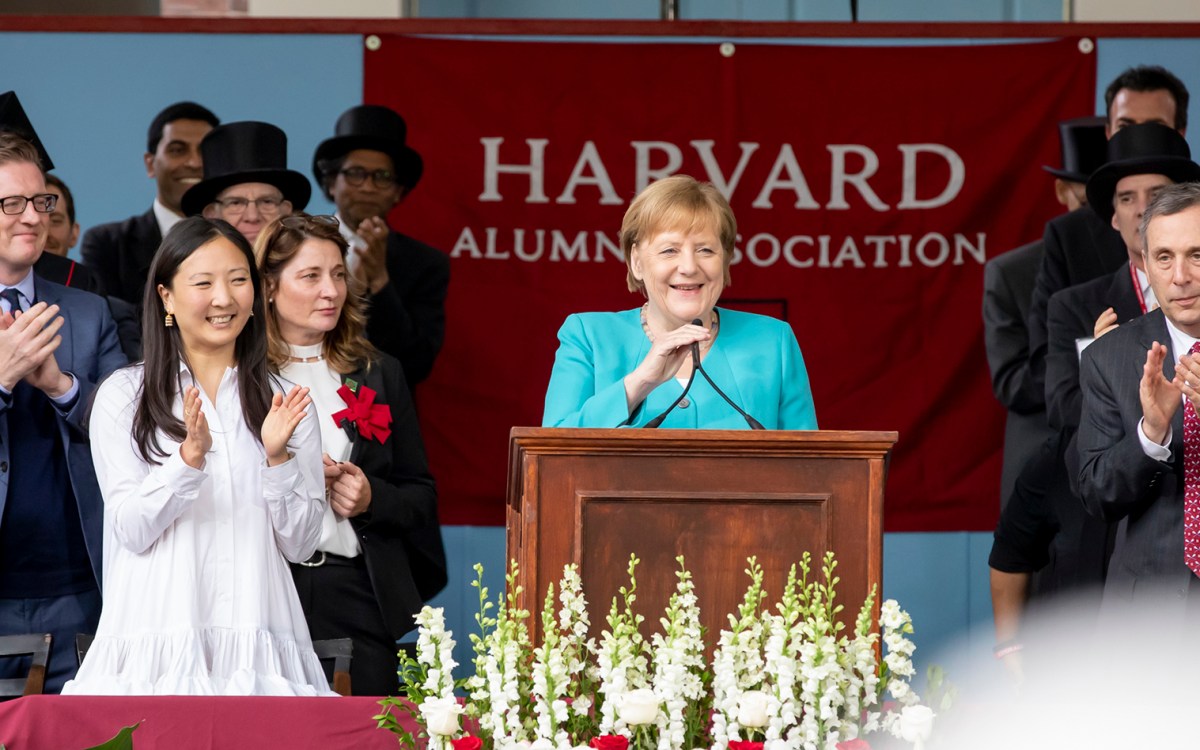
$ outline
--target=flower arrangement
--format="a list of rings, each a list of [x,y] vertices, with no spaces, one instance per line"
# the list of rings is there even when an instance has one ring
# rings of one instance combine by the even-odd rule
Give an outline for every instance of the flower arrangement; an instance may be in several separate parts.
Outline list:
[[[777,602],[768,609],[762,567],[751,557],[746,572],[750,582],[741,603],[717,638],[710,663],[705,658],[705,637],[691,575],[680,556],[676,587],[653,635],[643,638],[644,616],[636,611],[638,558],[630,556],[629,581],[613,600],[600,638],[589,638],[590,619],[577,568],[566,565],[556,596],[554,584],[548,588],[541,613],[541,644],[532,644],[526,624],[530,614],[516,605],[520,593],[515,562],[506,577],[508,593],[491,602],[478,565],[474,585],[479,591],[478,633],[469,635],[474,648],[474,674],[456,683],[451,679],[453,639],[444,627],[441,611],[427,607],[417,616],[419,635],[416,659],[402,658],[403,697],[386,699],[378,723],[396,733],[407,747],[422,741],[432,750],[868,750],[876,737],[922,746],[929,736],[934,716],[912,689],[912,620],[892,599],[883,603],[877,629],[873,618],[874,590],[861,605],[851,633],[838,618],[844,607],[836,601],[836,560],[827,553],[814,576],[812,557],[807,553],[791,569]],[[407,711],[421,728],[416,738],[402,728],[392,709]],[[467,696],[461,704],[453,697],[456,687]],[[881,640],[885,652],[881,662],[877,655]]]

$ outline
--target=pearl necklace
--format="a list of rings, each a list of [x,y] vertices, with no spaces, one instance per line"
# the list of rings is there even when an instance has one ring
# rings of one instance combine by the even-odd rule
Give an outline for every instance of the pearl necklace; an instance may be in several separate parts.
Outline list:
[[[323,354],[319,354],[314,356],[304,357],[298,357],[290,355],[287,356],[287,360],[294,363],[315,363],[323,361],[325,358]]]
[[[718,333],[719,329],[719,314],[715,307],[712,311],[713,318],[710,330],[712,336],[706,341],[701,343],[702,348],[710,348]],[[646,336],[651,343],[655,342],[655,338],[649,327],[647,318],[648,302],[643,304],[640,311],[640,319],[641,325]]]

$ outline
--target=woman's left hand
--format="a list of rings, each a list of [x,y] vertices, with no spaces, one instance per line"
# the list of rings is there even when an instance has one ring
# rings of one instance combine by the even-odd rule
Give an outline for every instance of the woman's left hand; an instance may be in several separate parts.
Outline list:
[[[360,468],[349,462],[343,462],[336,465],[341,469],[341,473],[331,483],[329,489],[329,495],[331,506],[335,513],[345,518],[352,518],[368,510],[371,500],[371,485]]]
[[[308,388],[293,386],[286,396],[278,393],[274,394],[270,411],[264,421],[261,430],[262,443],[267,455],[268,466],[275,466],[290,460],[290,455],[287,450],[287,444],[300,420],[307,414],[304,410],[311,402]]]

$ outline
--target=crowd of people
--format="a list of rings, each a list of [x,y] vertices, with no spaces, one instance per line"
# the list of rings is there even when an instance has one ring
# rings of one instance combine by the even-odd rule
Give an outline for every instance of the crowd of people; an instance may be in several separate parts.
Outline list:
[[[388,227],[387,216],[418,184],[423,166],[400,115],[382,106],[357,106],[342,114],[313,157],[313,177],[338,210],[332,217],[304,214],[312,189],[308,177],[287,167],[287,137],[265,121],[221,123],[209,109],[192,102],[173,103],[151,121],[144,160],[157,194],[144,214],[90,228],[82,237],[81,264],[66,257],[81,235],[71,190],[48,172],[54,165],[12,91],[0,100],[0,634],[50,633],[53,638],[46,683],[48,693],[329,695],[328,676],[314,653],[312,639],[352,639],[351,685],[356,694],[391,695],[397,687],[397,639],[414,627],[413,616],[447,581],[434,481],[428,469],[412,392],[429,374],[442,343],[449,264],[446,254]],[[28,667],[16,658],[0,660],[0,676],[21,675]],[[76,635],[91,638],[80,664]]]
[[[1189,91],[1175,75],[1160,66],[1140,66],[1123,71],[1105,90],[1106,116],[1060,123],[1061,168],[1051,168],[1059,201],[1068,211],[1046,223],[1043,239],[994,258],[986,265],[983,310],[987,354],[995,395],[1008,410],[1000,514],[989,562],[997,643],[994,651],[1019,680],[1022,676],[1022,631],[1036,607],[1070,596],[1071,608],[1101,628],[1131,607],[1157,606],[1155,611],[1186,624],[1194,621],[1200,599],[1200,388],[1200,170],[1185,140]]]

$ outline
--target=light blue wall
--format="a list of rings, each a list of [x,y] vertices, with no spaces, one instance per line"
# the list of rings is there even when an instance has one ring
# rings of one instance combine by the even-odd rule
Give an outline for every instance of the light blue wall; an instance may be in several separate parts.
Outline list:
[[[147,126],[160,109],[176,101],[190,98],[212,109],[223,121],[254,119],[278,124],[289,136],[289,166],[309,176],[312,154],[319,141],[331,135],[338,114],[362,100],[362,42],[359,36],[0,33],[0,70],[6,71],[0,90],[15,89],[56,165],[55,173],[69,185],[76,198],[78,222],[84,227],[145,212],[153,200],[156,188],[143,167]],[[322,212],[329,205],[318,196],[311,207]]]

